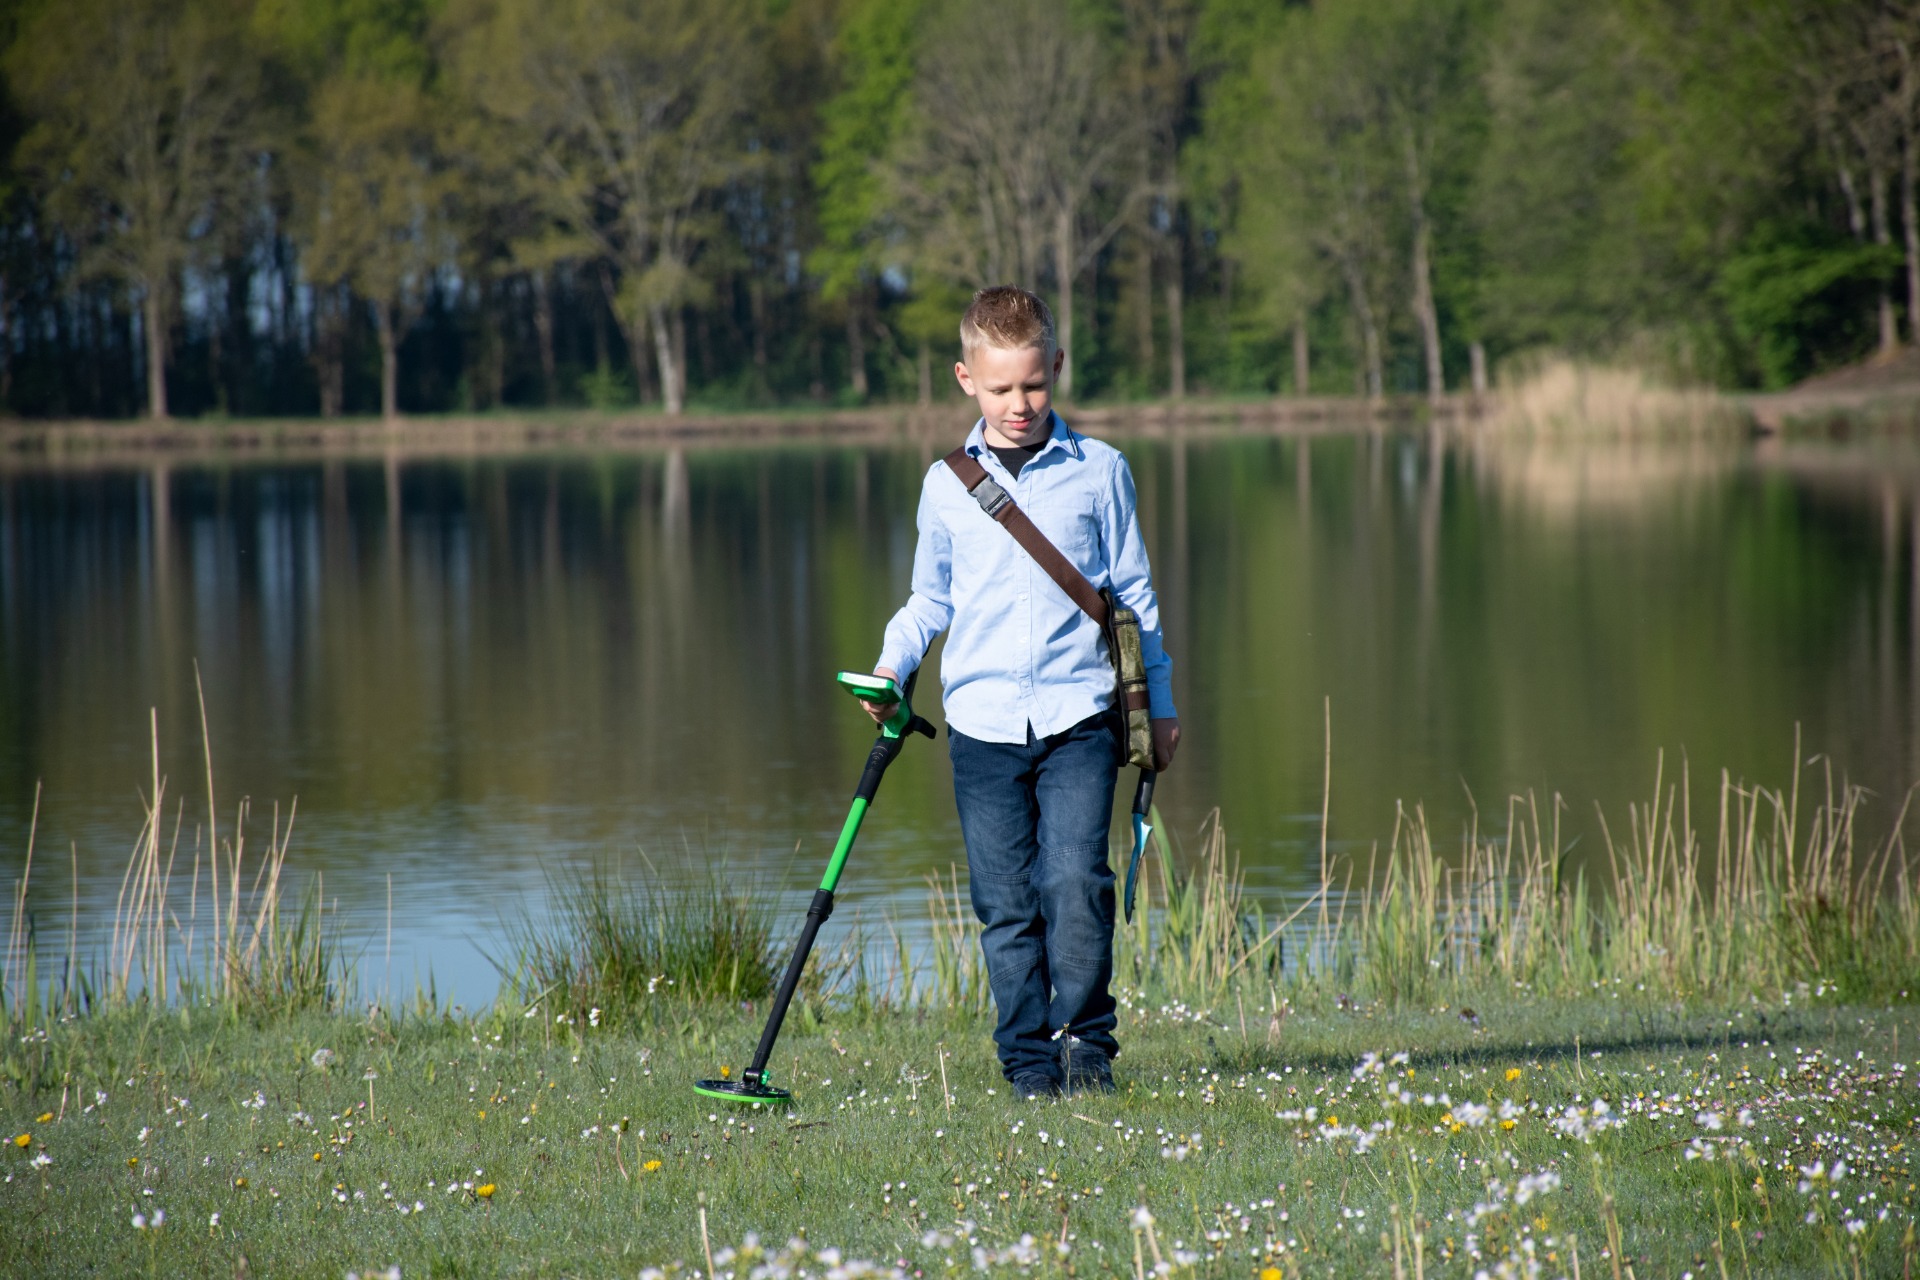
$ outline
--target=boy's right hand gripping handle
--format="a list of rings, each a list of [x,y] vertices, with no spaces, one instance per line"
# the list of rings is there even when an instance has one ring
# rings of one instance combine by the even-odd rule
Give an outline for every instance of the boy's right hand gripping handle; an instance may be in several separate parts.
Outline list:
[[[912,711],[910,701],[918,673],[917,669],[907,678],[894,714],[881,725],[881,734],[875,741],[855,794],[870,803],[876,794],[886,769],[901,752],[907,734],[917,732],[933,740],[937,733],[930,723]]]

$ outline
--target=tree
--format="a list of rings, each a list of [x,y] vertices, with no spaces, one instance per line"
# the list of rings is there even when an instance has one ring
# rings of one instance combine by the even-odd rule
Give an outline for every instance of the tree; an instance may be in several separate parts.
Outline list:
[[[1275,241],[1262,256],[1289,274],[1277,283],[1304,294],[1313,275],[1301,267],[1309,250],[1345,288],[1361,359],[1361,390],[1372,399],[1384,396],[1387,329],[1386,281],[1393,273],[1389,250],[1402,209],[1399,199],[1399,147],[1382,114],[1377,84],[1357,72],[1352,58],[1360,30],[1351,10],[1289,10],[1274,42],[1256,54],[1250,71],[1266,103],[1246,141],[1252,159],[1246,174],[1241,207],[1265,206]]]
[[[1144,197],[1130,229],[1142,244],[1137,263],[1142,277],[1136,301],[1143,357],[1151,364],[1153,263],[1163,262],[1168,336],[1168,392],[1175,400],[1184,397],[1187,383],[1185,334],[1188,185],[1183,174],[1183,148],[1190,139],[1194,123],[1193,101],[1196,76],[1192,50],[1199,18],[1199,0],[1118,0],[1123,72],[1128,91],[1140,110],[1142,126],[1135,138],[1139,179]]]
[[[166,369],[183,274],[201,258],[217,220],[230,215],[233,194],[244,188],[252,147],[248,116],[258,83],[258,66],[245,41],[242,0],[69,0],[41,5],[25,23],[18,44],[7,53],[7,73],[21,104],[34,121],[21,150],[21,165],[35,176],[49,211],[81,247],[78,275],[115,280],[138,295],[145,351],[148,414],[158,420],[168,416]]]
[[[1063,396],[1072,394],[1076,279],[1123,225],[1139,187],[1121,178],[1121,159],[1132,154],[1142,118],[1119,93],[1112,67],[1096,35],[1039,0],[993,0],[980,4],[948,4],[925,30],[917,63],[912,122],[889,160],[892,190],[913,243],[915,265],[950,283],[972,287],[1014,281],[1035,288],[1050,269],[1059,339],[1068,356],[1058,382]]]
[[[1426,387],[1430,400],[1438,402],[1446,390],[1436,281],[1436,189],[1444,170],[1458,165],[1463,118],[1478,115],[1478,70],[1468,52],[1478,46],[1472,0],[1380,0],[1363,4],[1350,0],[1359,39],[1349,41],[1350,58],[1378,94],[1384,130],[1402,162],[1412,313],[1421,336]]]
[[[822,300],[846,306],[852,388],[857,399],[865,399],[868,391],[862,340],[863,314],[875,282],[893,255],[886,188],[874,162],[893,146],[913,78],[915,33],[922,5],[910,0],[860,0],[848,7],[834,47],[842,88],[822,106],[819,154],[811,173],[820,240],[809,256],[809,266],[818,278]]]
[[[497,0],[452,0],[447,19],[455,74],[469,109],[497,116],[533,182],[533,193],[559,227],[593,246],[606,265],[602,283],[638,371],[644,368],[650,338],[667,413],[681,413],[686,391],[684,306],[709,292],[696,263],[715,223],[709,197],[748,160],[736,137],[759,52],[756,11],[743,0]]]
[[[448,225],[449,177],[436,151],[432,103],[417,85],[380,76],[344,73],[323,83],[312,104],[312,155],[299,196],[298,236],[304,248],[306,274],[322,291],[343,286],[371,306],[381,355],[381,414],[390,423],[398,417],[398,346],[420,313],[430,277],[450,261],[453,251]]]

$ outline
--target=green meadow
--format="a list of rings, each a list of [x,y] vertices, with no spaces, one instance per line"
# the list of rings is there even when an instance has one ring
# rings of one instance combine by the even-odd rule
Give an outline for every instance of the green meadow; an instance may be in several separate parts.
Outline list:
[[[1,1263],[8,1275],[651,1275],[1194,1275],[1903,1275],[1915,1262],[1913,1145],[1920,1137],[1919,1019],[1911,1006],[1847,1004],[1812,992],[1765,1004],[1672,1004],[1606,992],[1575,1000],[1493,996],[1470,1009],[1305,999],[1208,1009],[1128,1001],[1117,1094],[1021,1104],[996,1076],[984,1020],[916,1008],[833,1011],[788,1035],[777,1059],[792,1111],[715,1110],[688,1083],[744,1056],[759,1027],[754,1010],[676,1006],[618,1028],[504,1003],[485,1017],[313,1014],[258,1020],[213,1008],[131,1009],[57,1023],[10,1047]]]

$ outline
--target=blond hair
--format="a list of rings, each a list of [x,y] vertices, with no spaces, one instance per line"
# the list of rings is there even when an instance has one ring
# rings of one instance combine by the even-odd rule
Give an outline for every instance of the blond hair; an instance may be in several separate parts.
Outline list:
[[[1053,317],[1046,303],[1033,292],[1014,286],[994,286],[977,291],[962,318],[959,331],[963,353],[969,355],[981,346],[1005,350],[1017,350],[1030,347],[1042,349],[1049,358],[1058,349]]]

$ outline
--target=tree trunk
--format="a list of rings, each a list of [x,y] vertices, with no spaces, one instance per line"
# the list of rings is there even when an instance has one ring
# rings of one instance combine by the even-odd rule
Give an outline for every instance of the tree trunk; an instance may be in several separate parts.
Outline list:
[[[1412,266],[1415,286],[1414,307],[1422,333],[1428,396],[1431,403],[1439,404],[1445,390],[1439,327],[1432,285],[1430,258],[1431,228],[1422,215],[1418,221],[1414,237]]]
[[[1302,397],[1310,395],[1310,360],[1309,339],[1306,316],[1304,312],[1295,319],[1292,338],[1294,395]]]
[[[551,408],[557,402],[557,366],[554,341],[554,312],[549,282],[546,270],[535,270],[530,276],[534,297],[534,320],[542,378],[544,404]]]
[[[1150,389],[1154,381],[1154,368],[1156,357],[1153,312],[1153,257],[1145,229],[1140,232],[1140,243],[1136,261],[1135,354],[1139,371],[1139,385],[1144,389]]]
[[[214,405],[216,412],[224,416],[231,412],[225,370],[225,357],[223,337],[223,317],[219,308],[209,305],[207,313],[208,329],[208,374],[214,397]]]
[[[397,349],[398,341],[396,317],[392,303],[381,302],[375,304],[375,318],[381,357],[381,412],[383,420],[389,423],[397,422],[399,415],[397,404]]]
[[[1178,244],[1176,240],[1165,291],[1168,317],[1169,363],[1169,394],[1173,400],[1185,399],[1187,388],[1184,337],[1184,299],[1183,266]]]
[[[1920,208],[1916,208],[1916,164],[1920,159],[1915,154],[1916,141],[1910,127],[1903,135],[1901,187],[1901,209],[1904,234],[1908,292],[1908,311],[1910,335],[1916,343],[1920,343]]]
[[[1379,332],[1373,308],[1365,287],[1364,277],[1359,263],[1349,253],[1342,256],[1341,265],[1348,284],[1356,321],[1361,331],[1363,355],[1362,379],[1363,395],[1372,400],[1380,400],[1384,394],[1383,359]]]
[[[1063,400],[1071,397],[1073,389],[1073,343],[1074,309],[1073,288],[1075,249],[1073,220],[1069,212],[1062,210],[1057,213],[1053,239],[1057,296],[1055,306],[1056,334],[1060,349],[1065,354],[1057,381],[1058,393]]]
[[[479,392],[475,399],[479,408],[498,408],[504,399],[505,371],[505,336],[501,318],[509,288],[506,281],[495,278],[484,280],[479,291],[479,350],[476,356]]]
[[[662,401],[665,413],[678,416],[685,409],[680,370],[676,358],[673,337],[665,307],[655,304],[649,308],[648,319],[652,331],[654,354],[659,366]]]
[[[767,340],[768,312],[764,279],[757,273],[751,279],[749,285],[749,299],[752,334],[752,358],[755,369],[764,390],[768,365],[768,345]]]
[[[693,308],[692,341],[697,354],[701,370],[703,385],[710,385],[714,380],[713,347],[708,311],[704,308]],[[684,348],[681,353],[682,368],[690,368]],[[679,321],[681,328],[677,331],[684,336],[686,328],[684,318]]]
[[[931,407],[932,401],[932,362],[930,344],[924,339],[920,342],[917,362],[918,370],[918,405],[923,408]]]
[[[688,341],[686,318],[686,309],[684,305],[671,308],[668,317],[669,333],[672,340],[678,407],[671,411],[677,414],[684,409],[689,376]]]
[[[1411,267],[1413,279],[1413,307],[1422,335],[1428,396],[1431,403],[1438,404],[1445,391],[1439,327],[1433,289],[1431,263],[1431,227],[1424,210],[1424,184],[1416,139],[1410,126],[1404,134],[1409,206],[1413,228]]]
[[[314,327],[313,355],[320,400],[320,411],[323,418],[336,418],[343,412],[344,378],[342,320],[341,308],[336,288],[316,290],[314,301]]]
[[[163,286],[148,284],[143,301],[143,323],[145,342],[148,417],[156,421],[168,419],[169,415],[165,377],[167,340]]]
[[[848,296],[847,325],[848,353],[851,393],[856,403],[864,404],[868,398],[870,389],[866,364],[862,300],[857,292]]]
[[[1892,242],[1886,186],[1886,174],[1877,164],[1870,172],[1870,194],[1873,238],[1876,244],[1888,245]],[[1883,279],[1878,292],[1877,314],[1881,353],[1890,353],[1899,347],[1898,326],[1891,288]],[[1850,212],[1857,219],[1857,201],[1849,198]],[[1856,236],[1864,240],[1864,227],[1855,226]]]
[[[1485,349],[1482,342],[1475,340],[1469,345],[1471,387],[1475,397],[1483,397],[1488,394],[1489,388],[1488,370]]]
[[[650,327],[643,315],[631,323],[621,325],[621,332],[627,346],[630,364],[634,372],[636,404],[646,404],[653,400],[649,338]],[[599,367],[604,370],[608,367],[603,360]]]

